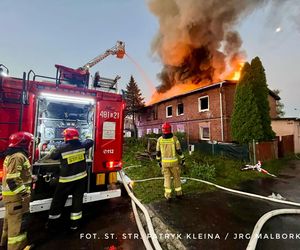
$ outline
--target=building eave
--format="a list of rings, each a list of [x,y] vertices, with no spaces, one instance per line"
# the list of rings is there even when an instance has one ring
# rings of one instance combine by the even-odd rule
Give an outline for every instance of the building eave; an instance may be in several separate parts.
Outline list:
[[[186,92],[175,96],[169,97],[150,104],[146,106],[149,107],[165,102],[170,100],[179,98],[185,96],[187,96],[193,94],[197,92],[200,92],[215,88],[220,87],[222,83],[223,84],[234,84],[238,83],[236,81],[227,80],[223,81],[212,84],[202,87]]]
[[[186,92],[178,95],[162,99],[154,103],[148,104],[150,105],[145,105],[145,108],[153,106],[170,100],[175,99],[193,94],[199,92],[207,91],[207,90],[219,87],[222,85],[227,85],[231,84],[232,85],[236,85],[237,83],[237,81],[233,80],[226,80],[222,81],[212,84],[202,87]],[[280,100],[281,98],[275,93],[271,90],[269,88],[269,94],[276,100]]]
[[[277,118],[273,118],[272,121],[300,121],[300,118],[296,117],[279,117]]]

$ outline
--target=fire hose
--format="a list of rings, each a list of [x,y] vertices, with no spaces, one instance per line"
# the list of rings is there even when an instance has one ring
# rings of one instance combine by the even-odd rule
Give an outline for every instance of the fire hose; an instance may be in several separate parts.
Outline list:
[[[262,165],[261,161],[258,161],[258,163],[254,165],[244,165],[241,169],[241,171],[248,170],[255,170],[264,174],[266,174],[276,178],[277,176],[275,175],[270,173],[266,170],[261,167]]]
[[[140,233],[143,241],[147,250],[151,250],[153,249],[149,241],[143,228],[137,213],[135,204],[141,209],[145,216],[148,230],[149,232],[150,238],[152,241],[155,250],[162,250],[162,249],[159,243],[152,224],[151,219],[147,210],[142,204],[134,195],[128,186],[127,182],[125,180],[125,174],[122,169],[120,172],[119,170],[119,174],[126,190],[128,194],[131,197],[132,201],[132,205],[134,202],[133,209],[137,224],[139,229],[141,229]]]
[[[255,226],[251,235],[251,237],[247,247],[247,250],[254,250],[257,244],[258,237],[257,236],[259,233],[265,222],[272,217],[277,215],[286,214],[300,214],[300,209],[277,209],[269,212],[263,215],[258,221]],[[188,177],[181,177],[182,180],[191,180],[204,183],[215,187],[219,189],[238,194],[242,195],[270,201],[278,203],[300,207],[300,203],[280,200],[255,194],[245,192],[232,189],[221,186],[204,180]],[[161,177],[152,177],[154,178],[150,178],[138,180],[132,180],[132,182],[137,182],[135,183],[142,182],[156,180],[162,180],[165,178]],[[129,168],[131,167],[126,167]]]

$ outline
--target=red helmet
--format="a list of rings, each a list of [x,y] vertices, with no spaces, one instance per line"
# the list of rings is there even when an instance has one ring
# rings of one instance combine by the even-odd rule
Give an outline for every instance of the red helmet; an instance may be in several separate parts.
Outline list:
[[[12,148],[16,147],[18,148],[22,148],[29,151],[29,148],[34,138],[32,134],[31,133],[20,131],[22,132],[17,132],[12,134],[9,138],[8,144],[9,143],[8,147]]]
[[[167,134],[171,133],[171,125],[169,123],[165,122],[162,126],[162,132],[163,134]]]
[[[77,129],[73,128],[68,128],[64,130],[62,134],[64,137],[64,141],[77,140],[79,139],[79,133]]]

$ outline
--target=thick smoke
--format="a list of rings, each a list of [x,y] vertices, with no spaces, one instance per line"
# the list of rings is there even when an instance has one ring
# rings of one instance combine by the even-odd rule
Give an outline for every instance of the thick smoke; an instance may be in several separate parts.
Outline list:
[[[207,83],[219,81],[221,76],[227,69],[228,65],[234,68],[236,63],[246,56],[241,49],[242,41],[238,33],[235,29],[238,22],[247,15],[252,12],[257,8],[265,4],[269,0],[228,0],[224,1],[218,0],[148,0],[150,10],[158,17],[160,28],[158,33],[152,44],[153,53],[158,54],[164,65],[159,77],[163,83],[158,87],[158,92],[165,92],[176,84],[208,82]]]

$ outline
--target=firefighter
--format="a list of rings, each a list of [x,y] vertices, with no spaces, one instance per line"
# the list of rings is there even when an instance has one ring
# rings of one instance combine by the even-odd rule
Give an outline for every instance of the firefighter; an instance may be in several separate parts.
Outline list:
[[[162,136],[158,139],[156,147],[156,158],[158,162],[160,167],[162,167],[162,172],[164,176],[164,196],[168,201],[171,197],[172,190],[171,185],[171,176],[173,176],[174,182],[174,186],[176,197],[179,198],[182,196],[182,191],[180,177],[180,169],[177,156],[178,154],[181,160],[181,165],[184,166],[185,162],[185,158],[181,150],[180,142],[177,137],[172,134],[171,129],[171,125],[167,122],[162,125]]]
[[[4,172],[2,183],[2,192],[5,209],[5,215],[3,225],[3,230],[1,240],[1,246],[7,245],[7,250],[16,250],[23,249],[27,244],[27,235],[29,211],[30,193],[30,187],[32,179],[31,170],[31,166],[29,160],[32,149],[33,135],[27,132],[19,132],[12,134],[9,138],[9,143],[7,151],[5,153],[6,156],[3,164]]]
[[[72,194],[72,205],[70,217],[71,222],[70,229],[73,230],[78,230],[80,220],[82,217],[82,211],[83,195],[85,191],[87,175],[86,164],[86,151],[93,146],[93,139],[86,139],[83,143],[79,139],[79,133],[77,129],[73,128],[68,128],[63,131],[64,143],[58,148],[53,150],[48,157],[54,160],[60,160],[61,166],[59,179],[50,208],[48,222],[47,226],[50,231],[57,228],[65,203],[69,195]]]

